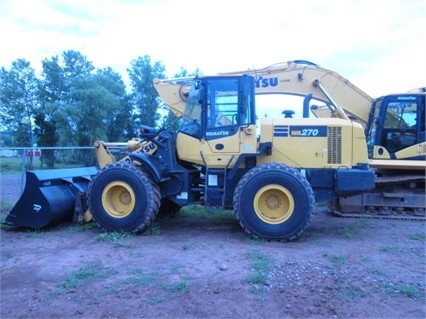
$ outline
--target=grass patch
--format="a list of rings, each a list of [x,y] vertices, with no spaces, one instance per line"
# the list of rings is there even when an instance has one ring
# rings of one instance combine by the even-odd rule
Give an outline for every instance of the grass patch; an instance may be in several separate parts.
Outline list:
[[[165,289],[168,291],[181,293],[185,293],[188,292],[189,288],[188,284],[187,284],[186,280],[181,280],[177,282],[170,285],[165,286]]]
[[[357,239],[359,236],[360,231],[370,228],[371,222],[366,219],[360,219],[360,220],[354,223],[350,224],[346,226],[342,229],[341,234],[347,239]]]
[[[124,247],[128,248],[131,246],[127,243],[123,242],[123,239],[125,239],[131,235],[127,232],[106,232],[99,234],[91,241],[96,242],[110,242],[112,243],[114,247]]]
[[[384,284],[384,288],[390,293],[395,294],[400,294],[410,298],[417,299],[419,298],[421,294],[417,288],[411,285],[405,285],[407,284],[401,285],[394,285],[389,283],[385,283],[387,284]]]
[[[250,234],[246,232],[242,232],[241,236],[242,236],[243,241],[246,241],[251,244],[259,244],[265,242],[265,240],[257,236]]]
[[[161,225],[155,222],[152,225],[147,228],[144,232],[145,235],[149,235],[153,236],[158,235],[161,233]]]
[[[170,273],[173,274],[178,274],[181,270],[183,267],[183,266],[179,264],[173,263],[174,264],[169,264],[168,267]]]
[[[158,283],[159,276],[151,273],[147,273],[140,269],[134,269],[132,271],[131,270],[132,276],[128,278],[124,281],[125,284],[129,284],[139,286],[143,286],[155,284],[157,281]]]
[[[200,205],[188,205],[190,206],[185,206],[181,208],[181,209],[177,214],[180,216],[185,217],[200,218],[212,220],[218,220],[222,221],[228,219],[236,220],[233,211],[229,210],[214,210],[206,209]]]
[[[1,201],[0,204],[0,211],[3,212],[9,212],[13,208],[15,204],[11,202],[7,202]]]
[[[381,276],[385,275],[385,273],[382,269],[374,268],[369,268],[368,271],[368,273],[375,275],[381,275]]]
[[[338,289],[337,295],[336,297],[343,300],[355,301],[367,296],[367,292],[362,288],[364,287],[357,286],[347,282],[343,282],[341,286]]]
[[[13,252],[6,252],[8,253],[4,253],[4,256],[3,254],[2,259],[6,259],[4,260],[10,259],[14,257],[12,253]]]
[[[426,235],[425,237],[425,233],[416,233],[411,235],[410,234],[409,239],[414,240],[425,241]]]
[[[326,253],[322,255],[329,260],[332,263],[340,266],[346,264],[348,260],[348,257],[345,255],[337,255]]]
[[[47,234],[48,230],[46,229],[28,229],[30,228],[24,230],[26,231],[25,237],[28,238],[34,238],[42,235]]]
[[[1,174],[16,174],[21,172],[22,166],[22,159],[18,158],[6,159],[2,158],[0,162],[0,170]]]
[[[393,254],[399,254],[397,253],[401,252],[401,248],[400,248],[393,246],[383,246],[379,248],[379,251],[382,252]]]
[[[70,275],[60,282],[59,286],[66,289],[69,288],[74,288],[79,287],[88,283],[96,279],[103,278],[107,277],[103,271],[103,267],[100,263],[96,262],[89,265],[89,266],[81,268],[71,273]]]
[[[245,254],[246,258],[250,261],[250,265],[251,273],[247,276],[247,281],[252,284],[262,284],[267,285],[269,277],[269,273],[273,267],[273,263],[270,257],[266,254],[259,251],[255,250],[253,251],[249,251]]]
[[[148,298],[149,299],[145,300],[145,303],[150,305],[162,303],[168,300],[166,296],[162,295],[157,295],[159,296],[155,296]]]
[[[79,232],[84,232],[95,229],[98,229],[98,225],[94,222],[86,222],[88,223],[81,224],[71,223],[73,224],[69,225],[69,229],[72,231]]]

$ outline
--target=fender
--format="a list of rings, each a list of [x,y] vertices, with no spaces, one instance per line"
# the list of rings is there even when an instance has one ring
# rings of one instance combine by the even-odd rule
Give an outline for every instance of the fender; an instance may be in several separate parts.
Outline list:
[[[136,161],[140,163],[142,165],[147,168],[154,178],[156,182],[160,183],[166,181],[170,179],[170,174],[169,174],[166,166],[161,164],[159,158],[158,158],[154,156],[149,156],[144,153],[139,152],[141,153],[131,153],[128,155],[132,161]]]

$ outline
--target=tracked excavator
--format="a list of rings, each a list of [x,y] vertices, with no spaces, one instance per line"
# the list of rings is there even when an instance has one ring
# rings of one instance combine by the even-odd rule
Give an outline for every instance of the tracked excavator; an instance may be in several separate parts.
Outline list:
[[[300,91],[300,95],[306,95],[305,108],[313,97],[323,99],[331,109],[331,116],[312,118],[264,118],[256,125],[255,94],[268,83],[272,86],[274,79],[259,77],[273,74],[271,66],[265,73],[247,74],[231,74],[181,79],[155,80],[154,85],[163,101],[181,120],[181,127],[176,133],[168,129],[159,130],[143,126],[139,137],[125,143],[106,143],[99,140],[94,144],[100,167],[81,172],[64,173],[40,176],[35,172],[26,173],[35,175],[32,185],[27,184],[23,194],[4,223],[11,226],[41,228],[58,221],[59,211],[53,208],[53,193],[60,193],[67,199],[69,216],[80,222],[94,219],[104,230],[137,232],[146,230],[160,211],[176,211],[184,205],[201,204],[208,208],[233,209],[242,228],[250,234],[267,239],[291,240],[301,235],[308,226],[316,203],[337,201],[370,192],[377,186],[377,171],[370,167],[372,147],[367,147],[364,130],[369,124],[352,120],[350,116],[364,117],[347,113],[324,91],[322,96],[312,88],[323,88],[323,76],[319,81],[309,82],[309,89]],[[118,161],[111,153],[112,148],[125,145],[129,148],[129,153]],[[291,62],[287,67],[304,71],[320,68],[309,63]],[[296,71],[296,81],[303,81],[303,75]],[[313,108],[319,115],[325,112],[320,108]],[[408,211],[407,215],[414,216],[414,211]],[[291,77],[287,77],[285,82],[292,82]],[[44,214],[50,218],[41,218]],[[38,223],[42,219],[46,222]]]
[[[386,218],[419,219],[425,220],[425,188],[426,153],[425,130],[425,104],[426,88],[418,88],[406,93],[391,94],[374,99],[348,80],[335,72],[321,67],[314,63],[302,60],[298,60],[272,65],[262,69],[220,73],[224,75],[252,74],[256,79],[255,95],[272,94],[297,95],[305,98],[303,102],[303,117],[308,117],[312,114],[319,118],[340,118],[359,122],[364,128],[369,157],[369,165],[376,170],[376,185],[374,191],[350,197],[341,197],[332,204],[335,213],[344,216],[364,216]]]

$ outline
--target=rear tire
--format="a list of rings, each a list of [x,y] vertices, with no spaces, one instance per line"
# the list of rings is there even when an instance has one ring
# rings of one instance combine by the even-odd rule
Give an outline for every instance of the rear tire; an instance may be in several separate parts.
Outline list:
[[[254,168],[247,172],[238,183],[234,193],[234,208],[237,219],[244,230],[250,234],[268,240],[292,240],[302,235],[304,231],[309,224],[314,210],[315,204],[314,194],[310,185],[300,172],[283,164],[277,163],[269,163]]]
[[[105,167],[94,177],[89,185],[88,192],[88,204],[94,220],[104,229],[108,231],[123,231],[136,233],[145,229],[150,226],[158,213],[160,205],[161,198],[159,187],[148,173],[132,164],[127,162],[115,162]]]

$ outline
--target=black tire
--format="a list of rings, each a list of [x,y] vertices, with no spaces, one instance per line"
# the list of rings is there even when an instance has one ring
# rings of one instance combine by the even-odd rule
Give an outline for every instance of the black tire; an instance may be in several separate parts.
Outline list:
[[[104,229],[108,231],[123,231],[136,233],[145,229],[151,225],[159,210],[161,197],[159,188],[148,173],[132,164],[127,162],[115,162],[103,168],[91,181],[88,188],[88,204],[94,220]]]
[[[269,240],[292,240],[302,235],[304,231],[309,224],[315,207],[315,201],[314,194],[310,185],[300,172],[283,164],[277,163],[267,163],[252,169],[245,174],[238,183],[234,193],[234,210],[237,218],[240,224],[245,231],[257,237]]]

